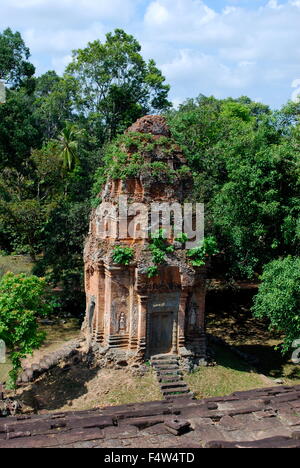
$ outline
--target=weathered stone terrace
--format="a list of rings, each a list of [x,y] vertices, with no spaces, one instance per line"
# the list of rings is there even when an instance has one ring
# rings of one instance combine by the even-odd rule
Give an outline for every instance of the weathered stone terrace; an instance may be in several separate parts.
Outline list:
[[[196,401],[186,398],[174,398],[170,400],[103,408],[81,412],[71,412],[60,414],[30,415],[0,419],[0,448],[52,448],[56,447],[79,448],[245,448],[300,448],[300,385],[293,387],[275,387],[244,392],[237,392],[229,396],[206,399]]]

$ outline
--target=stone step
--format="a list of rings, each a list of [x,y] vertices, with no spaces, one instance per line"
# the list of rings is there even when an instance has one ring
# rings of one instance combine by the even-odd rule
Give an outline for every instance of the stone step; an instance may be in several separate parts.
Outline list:
[[[179,368],[179,366],[174,364],[161,364],[159,365],[155,365],[154,368],[158,371],[165,371],[178,370]]]
[[[166,390],[176,388],[176,389],[180,388],[187,389],[187,386],[185,382],[184,381],[180,381],[176,380],[178,381],[167,383],[161,383],[161,385],[160,385],[162,390]]]
[[[128,343],[129,339],[128,341],[128,338],[126,338],[122,339],[124,338],[117,340],[109,340],[109,344],[112,345],[118,344],[121,343]]]
[[[171,389],[162,390],[164,396],[168,395],[185,394],[190,392],[189,388],[186,386],[184,387],[175,387]]]
[[[174,395],[165,395],[165,399],[168,400],[181,399],[181,398],[185,399],[190,398],[188,399],[193,399],[195,395],[194,394],[193,392],[191,392],[187,393]]]
[[[167,361],[152,362],[152,366],[156,368],[160,368],[162,366],[177,366],[178,368],[178,363],[174,361],[171,361],[167,360],[169,361],[165,360]]]
[[[113,345],[108,346],[112,349],[127,349],[127,343],[120,343],[122,344],[114,345]]]
[[[165,370],[157,371],[158,377],[160,378],[166,376],[170,376],[174,377],[183,375],[182,371],[180,369],[174,370],[175,369],[171,370]]]
[[[163,376],[158,376],[158,380],[161,384],[168,383],[176,382],[181,381],[183,380],[181,376],[179,375],[167,375]]]
[[[178,356],[176,355],[170,355],[162,354],[164,355],[159,355],[153,356],[151,357],[151,361],[159,361],[167,359],[178,360]]]

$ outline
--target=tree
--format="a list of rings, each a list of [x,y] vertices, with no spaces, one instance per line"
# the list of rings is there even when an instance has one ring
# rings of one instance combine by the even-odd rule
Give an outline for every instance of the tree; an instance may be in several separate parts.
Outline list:
[[[174,136],[185,151],[190,166],[194,171],[195,186],[194,199],[206,204],[206,232],[217,236],[220,249],[223,253],[223,265],[227,275],[252,279],[261,273],[264,264],[283,255],[296,255],[299,250],[299,223],[300,207],[298,194],[299,186],[299,153],[295,131],[284,132],[277,126],[277,117],[268,107],[253,102],[247,98],[218,100],[201,96],[197,99],[188,101],[177,111],[173,111],[169,116],[170,125]]]
[[[72,100],[77,91],[77,82],[71,77],[60,77],[54,71],[50,71],[37,78],[35,91],[34,114],[39,127],[41,130],[44,142],[58,137],[59,132],[63,130],[66,121],[74,122],[77,120],[77,116],[73,114],[73,107]]]
[[[257,318],[267,318],[270,322],[270,329],[286,334],[282,348],[283,352],[288,352],[291,348],[293,341],[300,338],[300,258],[289,256],[287,257],[273,261],[265,266],[263,273],[261,277],[262,282],[257,295],[254,300],[253,312]]]
[[[78,83],[77,92],[75,99],[75,107],[82,118],[86,118],[92,122],[95,130],[98,134],[98,141],[112,139],[117,133],[121,133],[138,118],[152,111],[161,111],[171,106],[167,99],[169,90],[169,86],[165,84],[165,79],[152,59],[147,64],[140,53],[141,47],[137,40],[120,29],[116,29],[113,33],[106,34],[106,42],[102,44],[99,40],[89,43],[87,48],[78,50],[73,52],[73,61],[66,69],[66,77],[74,77]]]
[[[62,199],[52,211],[45,226],[44,256],[38,262],[33,272],[39,276],[46,275],[48,282],[54,287],[59,285],[62,289],[62,309],[78,316],[84,311],[85,304],[83,273],[83,252],[84,240],[88,231],[88,220],[90,209],[90,205],[89,200],[82,202],[72,202],[67,199]]]
[[[59,156],[59,152],[55,143],[51,142],[40,150],[33,150],[31,155],[27,162],[27,170],[19,170],[11,168],[5,168],[0,176],[0,220],[1,232],[6,238],[0,240],[2,248],[15,251],[19,253],[29,253],[33,259],[43,250],[45,225],[52,211],[64,194],[66,182],[63,178],[62,162]]]
[[[57,142],[57,145],[64,169],[71,171],[79,161],[78,154],[79,142],[79,138],[84,134],[83,130],[80,130],[74,126],[74,124],[67,122],[66,126],[59,135]]]
[[[41,143],[41,135],[40,130],[36,123],[33,113],[33,96],[28,94],[26,90],[23,88],[19,90],[8,90],[6,103],[0,106],[0,171],[5,167],[14,168],[20,170],[25,170],[24,165],[30,157],[31,149],[40,147]]]
[[[15,385],[18,374],[21,368],[21,360],[40,347],[46,335],[39,330],[38,321],[38,317],[48,315],[52,310],[53,306],[49,300],[45,295],[46,291],[46,283],[44,279],[33,276],[26,276],[25,274],[15,275],[9,272],[0,280],[0,339],[4,340],[9,351],[9,355],[12,362],[13,368],[9,375],[13,385]]]
[[[20,33],[18,32],[13,33],[11,29],[9,27],[0,34],[0,78],[6,81],[8,85],[14,88],[25,86],[32,89],[33,83],[32,78],[35,72],[35,68],[28,60],[30,56],[30,51],[25,45]]]
[[[34,262],[36,259],[36,255],[41,252],[43,244],[42,243],[42,233],[45,220],[45,215],[43,212],[43,208],[37,200],[28,199],[30,200],[22,200],[22,202],[12,202],[6,205],[6,211],[4,216],[0,214],[0,222],[4,225],[6,234],[11,236],[12,244],[16,249],[24,253],[29,253]]]

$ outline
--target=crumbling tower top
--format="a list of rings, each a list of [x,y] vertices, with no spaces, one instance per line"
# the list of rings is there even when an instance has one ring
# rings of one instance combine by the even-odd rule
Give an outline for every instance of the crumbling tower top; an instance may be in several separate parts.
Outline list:
[[[127,129],[126,133],[134,133],[132,132],[151,134],[155,136],[164,136],[168,138],[171,138],[171,133],[166,121],[166,120],[163,116],[155,115],[149,115],[143,117],[139,119],[131,126]]]

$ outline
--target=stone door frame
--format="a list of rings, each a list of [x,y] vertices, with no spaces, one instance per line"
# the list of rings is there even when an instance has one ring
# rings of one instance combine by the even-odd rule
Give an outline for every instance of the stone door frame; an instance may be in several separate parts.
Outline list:
[[[147,337],[146,354],[147,358],[150,358],[156,354],[178,354],[178,310],[167,309],[163,311],[153,311],[148,308],[147,313]],[[157,353],[153,352],[151,348],[152,344],[152,324],[153,316],[161,313],[162,314],[166,313],[170,314],[172,323],[170,330],[170,334],[171,348],[169,352],[161,353]]]

